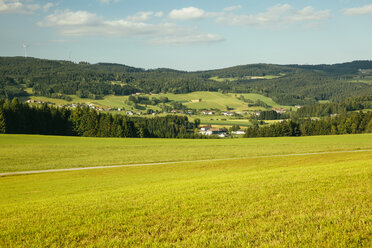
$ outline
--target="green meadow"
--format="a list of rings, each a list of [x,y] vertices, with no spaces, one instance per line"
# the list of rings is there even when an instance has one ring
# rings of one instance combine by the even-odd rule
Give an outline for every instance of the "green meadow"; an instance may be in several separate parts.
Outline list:
[[[244,158],[254,156],[261,156],[300,153],[368,149],[372,149],[372,134],[306,137],[261,138],[249,139],[169,139],[111,138],[71,137],[31,135],[7,135],[1,134],[0,139],[0,172],[19,171],[96,166],[159,162],[178,161],[184,161],[206,159],[235,158]]]
[[[280,75],[273,75],[257,76],[253,76],[235,77],[229,77],[221,78],[217,76],[215,76],[208,79],[213,80],[219,82],[224,82],[226,81],[231,82],[243,79],[244,80],[250,80],[265,79],[263,80],[274,79],[279,78],[285,75],[284,73],[280,73]]]
[[[99,169],[84,171],[58,172],[41,174],[0,177],[0,247],[371,247],[372,243],[372,151],[346,152],[341,151],[372,149],[372,134],[358,135],[281,138],[206,140],[119,139],[13,135],[0,135],[1,171],[53,168],[72,167],[85,165],[155,161],[186,160],[229,157],[248,157],[234,160],[189,162],[174,164]],[[318,152],[340,151],[336,153],[290,156],[258,157],[265,155]]]

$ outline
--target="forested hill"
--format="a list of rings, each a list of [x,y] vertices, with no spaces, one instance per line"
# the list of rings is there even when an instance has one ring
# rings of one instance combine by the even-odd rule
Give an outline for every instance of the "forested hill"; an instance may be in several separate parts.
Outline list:
[[[111,63],[90,64],[85,62],[75,63],[68,61],[62,61],[17,57],[0,57],[0,99],[18,97],[27,97],[26,89],[32,89],[32,94],[43,96],[68,99],[68,95],[76,95],[83,98],[97,99],[109,95],[127,95],[138,92],[149,93],[187,93],[197,91],[213,91],[243,93],[257,93],[270,97],[275,101],[282,105],[312,104],[320,100],[338,101],[353,96],[372,95],[372,61],[356,61],[347,63],[331,65],[289,65],[255,64],[231,67],[223,69],[193,72],[188,72],[162,68],[149,70]]]

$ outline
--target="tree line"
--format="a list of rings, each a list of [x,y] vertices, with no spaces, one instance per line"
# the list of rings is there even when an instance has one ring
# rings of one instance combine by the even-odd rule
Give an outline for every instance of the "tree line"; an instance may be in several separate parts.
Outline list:
[[[170,115],[163,117],[143,118],[145,117],[131,117],[119,115],[113,115],[109,113],[101,113],[87,107],[78,107],[75,109],[59,108],[43,104],[40,106],[33,106],[26,103],[21,103],[16,98],[11,101],[7,100],[0,100],[0,133],[19,134],[34,134],[55,135],[76,136],[99,137],[134,137],[165,138],[199,138],[200,136],[193,131],[199,126],[199,121],[190,122],[186,116]]]
[[[341,102],[334,102],[318,104],[304,106],[295,112],[291,113],[291,118],[317,117],[325,117],[336,114],[344,114],[350,111],[353,111],[367,109],[372,109],[372,95],[365,96],[350,98],[348,98]]]
[[[329,117],[317,120],[313,120],[309,118],[293,120],[287,120],[269,125],[260,127],[257,125],[248,128],[244,137],[269,137],[292,136],[302,136],[325,135],[350,134],[368,133],[372,132],[372,112],[370,111],[366,113],[360,112],[353,112],[340,115],[333,118]]]

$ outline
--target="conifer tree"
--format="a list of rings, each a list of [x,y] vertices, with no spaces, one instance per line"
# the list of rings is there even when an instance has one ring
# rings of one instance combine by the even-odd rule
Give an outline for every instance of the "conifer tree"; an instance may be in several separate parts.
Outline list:
[[[6,133],[6,125],[5,118],[2,108],[0,108],[0,133]]]

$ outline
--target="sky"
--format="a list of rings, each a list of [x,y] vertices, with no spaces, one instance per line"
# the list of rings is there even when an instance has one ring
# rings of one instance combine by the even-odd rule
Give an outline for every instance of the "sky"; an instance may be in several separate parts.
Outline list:
[[[293,0],[282,1],[260,0],[64,0],[57,1],[43,0],[0,0],[0,56],[25,56],[41,58],[94,63],[102,62],[117,63],[148,69],[157,68],[168,68],[191,71],[214,69],[253,63],[296,64],[329,64],[372,59],[372,0],[315,0],[311,1]]]

